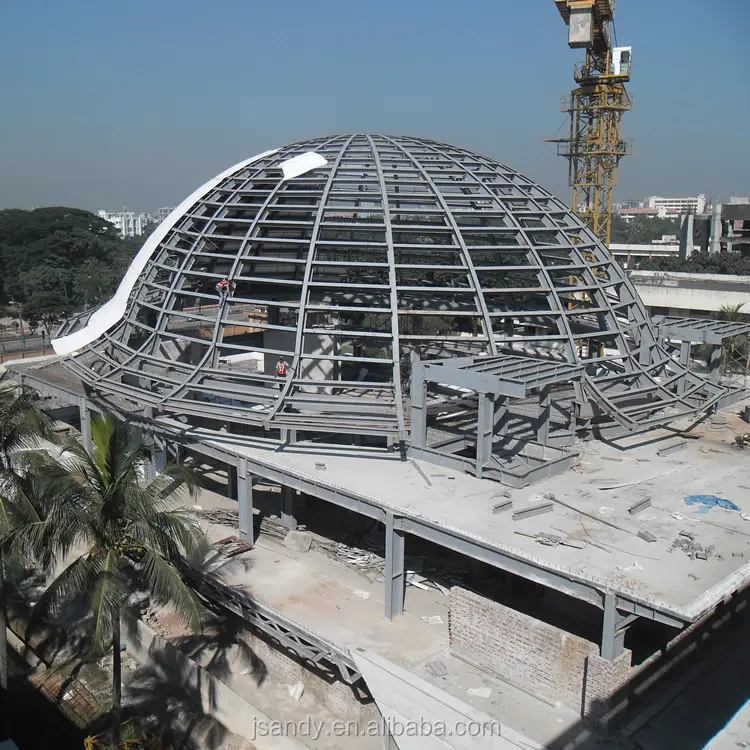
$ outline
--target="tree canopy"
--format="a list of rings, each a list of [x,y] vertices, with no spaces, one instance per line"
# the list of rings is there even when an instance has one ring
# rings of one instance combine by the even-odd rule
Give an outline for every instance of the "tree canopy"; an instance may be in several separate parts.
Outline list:
[[[66,207],[47,207],[27,211],[18,209],[0,210],[0,304],[11,300],[21,304],[24,317],[33,322],[52,322],[62,318],[72,311],[100,304],[112,295],[143,238],[121,239],[114,225],[88,211]]]
[[[653,217],[646,217],[634,219],[628,223],[622,217],[615,215],[612,221],[612,243],[647,244],[660,239],[665,235],[678,235],[680,228],[678,220]]]

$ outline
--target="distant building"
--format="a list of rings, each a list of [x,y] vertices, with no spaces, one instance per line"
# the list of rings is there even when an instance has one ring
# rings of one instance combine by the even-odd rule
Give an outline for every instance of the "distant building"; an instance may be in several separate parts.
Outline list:
[[[644,218],[666,218],[666,212],[655,209],[640,207],[631,208],[629,207],[622,207],[619,212],[619,216],[627,223],[629,223],[635,219]]]
[[[707,204],[707,200],[704,194],[693,197],[671,197],[651,196],[645,199],[646,208],[663,212],[665,218],[676,218],[682,215],[689,214],[701,214],[705,212]]]
[[[157,209],[150,215],[153,222],[154,223],[158,224],[165,220],[170,213],[174,210],[174,207],[162,207]]]
[[[143,213],[138,214],[126,211],[112,212],[100,210],[96,213],[102,218],[116,226],[119,232],[122,237],[133,237],[142,235],[148,222],[148,216]]]

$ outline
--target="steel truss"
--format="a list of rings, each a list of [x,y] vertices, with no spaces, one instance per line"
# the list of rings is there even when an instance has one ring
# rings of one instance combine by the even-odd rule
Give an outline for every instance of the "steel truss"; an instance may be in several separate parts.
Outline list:
[[[407,446],[411,438],[409,391],[412,359],[442,359],[470,354],[527,356],[561,361],[584,368],[568,400],[577,406],[578,429],[601,423],[608,431],[637,431],[669,417],[664,410],[691,414],[710,407],[722,395],[677,362],[660,346],[648,315],[622,268],[577,216],[537,184],[502,164],[459,148],[423,139],[349,134],[295,143],[229,173],[173,222],[134,287],[124,317],[102,337],[63,362],[96,394],[113,402],[124,399],[193,424],[232,425],[272,437],[310,433],[357,434]],[[285,161],[311,151],[323,157],[327,164],[289,180],[281,177]],[[278,379],[273,368],[279,355],[289,361],[290,376]],[[88,313],[64,326],[67,335],[86,323]],[[226,295],[215,288],[225,278],[234,285]]]

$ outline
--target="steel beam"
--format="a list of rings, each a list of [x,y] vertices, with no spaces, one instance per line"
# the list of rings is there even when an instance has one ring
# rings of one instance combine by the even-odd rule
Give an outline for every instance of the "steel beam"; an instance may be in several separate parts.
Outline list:
[[[254,476],[248,473],[247,462],[240,458],[237,468],[237,495],[239,515],[239,537],[254,547],[254,535],[253,520],[254,516],[253,499],[253,484]]]
[[[401,527],[397,527],[393,512],[387,511],[385,520],[385,618],[390,620],[395,616],[403,614],[404,606],[406,579],[405,564],[405,534]]]

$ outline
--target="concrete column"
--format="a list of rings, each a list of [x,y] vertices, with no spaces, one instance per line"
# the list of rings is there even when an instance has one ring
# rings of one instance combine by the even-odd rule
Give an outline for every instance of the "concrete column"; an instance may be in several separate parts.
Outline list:
[[[91,412],[89,409],[85,398],[81,398],[79,401],[79,412],[81,428],[82,443],[87,453],[92,454],[93,446],[91,430]]]
[[[239,515],[239,538],[253,546],[254,542],[253,519],[254,515],[253,510],[253,476],[248,474],[246,460],[240,457],[236,473],[237,496]]]
[[[709,249],[709,253],[719,253],[721,249],[722,224],[721,213],[721,204],[717,204],[714,208],[711,218],[710,232]]]
[[[679,251],[679,259],[683,261],[690,257],[693,251],[694,241],[694,214],[687,214],[683,219],[683,223],[681,229]]]
[[[394,527],[394,516],[392,512],[386,510],[385,535],[385,618],[390,620],[395,616],[403,614],[406,582],[405,563],[405,535],[403,531]]]
[[[542,387],[539,391],[539,402],[540,412],[539,416],[540,422],[537,429],[537,442],[545,446],[549,440],[551,409],[551,386],[547,385]]]
[[[494,394],[479,393],[478,398],[478,412],[476,446],[475,473],[478,479],[482,477],[483,469],[489,463],[492,451],[492,441],[494,429],[493,419],[494,415]]]
[[[294,510],[295,490],[290,487],[281,485],[281,520],[283,525],[290,529],[296,529],[298,525]]]

